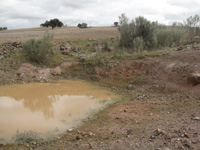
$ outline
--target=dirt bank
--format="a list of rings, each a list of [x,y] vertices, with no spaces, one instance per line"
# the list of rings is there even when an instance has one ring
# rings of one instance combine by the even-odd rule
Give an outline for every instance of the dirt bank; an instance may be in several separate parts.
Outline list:
[[[112,105],[93,117],[94,118],[83,124],[72,131],[67,131],[53,140],[37,143],[6,145],[0,145],[2,149],[42,149],[46,150],[65,149],[105,149],[122,150],[127,149],[134,150],[155,149],[160,150],[189,149],[200,150],[200,91],[200,85],[192,86],[187,82],[187,78],[191,73],[200,72],[200,46],[198,45],[191,50],[184,49],[181,51],[174,51],[154,57],[148,57],[138,60],[132,60],[126,59],[113,62],[108,62],[102,65],[94,62],[67,62],[58,66],[61,70],[57,69],[58,73],[53,74],[50,68],[41,68],[28,64],[19,65],[13,64],[15,68],[6,69],[6,66],[2,66],[1,75],[4,79],[3,83],[12,83],[14,75],[16,80],[20,79],[20,82],[32,82],[39,77],[38,82],[59,79],[84,79],[92,81],[98,84],[112,89],[123,96],[123,100]]]

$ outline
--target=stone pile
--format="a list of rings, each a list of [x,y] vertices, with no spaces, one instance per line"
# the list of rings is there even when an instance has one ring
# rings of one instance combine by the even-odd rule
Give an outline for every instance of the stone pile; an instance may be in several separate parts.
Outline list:
[[[68,44],[65,45],[60,45],[60,46],[59,50],[63,53],[61,54],[70,55],[71,53],[72,52],[76,52],[76,53],[80,52],[81,48],[82,47],[72,46]]]
[[[4,44],[0,46],[0,59],[4,59],[2,58],[9,56],[9,53],[16,53],[14,52],[18,49],[21,49],[22,47],[22,43],[20,42],[16,42],[10,43],[11,42],[7,43],[4,43]]]

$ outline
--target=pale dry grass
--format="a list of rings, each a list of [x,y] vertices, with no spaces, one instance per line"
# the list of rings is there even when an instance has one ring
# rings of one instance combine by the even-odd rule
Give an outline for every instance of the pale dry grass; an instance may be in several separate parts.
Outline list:
[[[54,40],[60,42],[68,40],[72,40],[89,39],[101,39],[118,37],[119,35],[119,33],[116,27],[91,27],[84,29],[80,29],[77,27],[63,27],[61,28],[56,28],[53,30],[50,28],[38,28],[20,29],[14,30],[0,31],[0,44],[7,42],[20,41],[24,41],[28,39],[35,38],[42,38],[45,33],[46,32],[53,33],[54,35]]]

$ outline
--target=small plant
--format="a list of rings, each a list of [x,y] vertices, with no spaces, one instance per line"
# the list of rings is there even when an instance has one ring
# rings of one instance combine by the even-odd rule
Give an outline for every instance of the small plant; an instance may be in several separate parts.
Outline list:
[[[109,41],[108,42],[105,38],[105,40],[102,40],[101,43],[103,51],[110,51],[112,50],[108,47],[110,46]]]
[[[53,54],[53,45],[51,44],[51,40],[53,37],[53,36],[47,33],[46,33],[42,39],[37,40],[35,39],[31,39],[23,43],[22,48],[23,46],[22,52],[24,55],[27,61],[28,61],[40,64],[47,64],[47,63],[50,59],[50,58]]]
[[[20,132],[18,129],[16,132],[16,134],[13,138],[15,139],[15,142],[20,143],[20,142],[25,143],[38,142],[42,140],[41,135],[40,133],[33,131],[29,130],[29,131]]]
[[[136,37],[133,41],[133,49],[138,52],[142,53],[142,51],[143,51],[145,47],[145,43],[142,37]]]

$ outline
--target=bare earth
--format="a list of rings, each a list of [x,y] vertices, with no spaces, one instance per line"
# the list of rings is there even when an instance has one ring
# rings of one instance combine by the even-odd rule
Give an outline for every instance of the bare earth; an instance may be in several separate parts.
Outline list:
[[[28,39],[35,38],[41,38],[46,33],[44,32],[52,33],[54,36],[55,41],[62,41],[71,40],[90,39],[100,39],[111,38],[119,36],[119,33],[116,27],[93,27],[84,29],[80,29],[77,27],[64,27],[60,28],[56,28],[53,30],[50,28],[38,28],[26,29],[10,30],[4,31],[0,31],[0,44],[3,43],[11,41],[16,41],[20,42]]]
[[[154,57],[148,57],[138,60],[119,60],[116,62],[110,62],[104,66],[88,65],[88,69],[84,69],[85,64],[80,62],[75,62],[65,65],[59,65],[65,67],[61,75],[50,79],[65,78],[79,78],[88,80],[92,80],[97,84],[112,89],[117,93],[123,95],[123,100],[111,105],[101,112],[97,114],[87,122],[81,125],[72,131],[67,131],[61,135],[50,141],[44,141],[40,143],[34,143],[26,144],[22,143],[14,145],[0,145],[0,149],[19,150],[33,149],[46,150],[85,150],[89,149],[100,150],[102,149],[107,150],[113,149],[114,150],[200,150],[200,88],[200,84],[193,86],[187,83],[187,78],[191,73],[200,72],[200,44],[194,45],[187,45],[180,51],[173,51]],[[80,39],[86,37],[83,35],[89,35],[86,39],[110,38],[118,36],[118,31],[114,28],[90,28],[91,29],[74,29],[74,33],[80,30],[80,34],[66,34],[62,34],[61,29],[56,30],[61,32],[56,34],[56,39],[63,38]],[[4,68],[0,73],[4,79],[0,79],[1,84],[5,81],[8,83],[12,82],[11,78],[11,74],[15,74],[15,70],[7,70]],[[9,31],[0,33],[5,37],[16,33]],[[26,77],[21,80],[27,81],[30,75],[32,81],[31,74],[26,73]],[[16,68],[19,69],[27,65],[19,66]],[[86,31],[95,31],[94,33]],[[27,33],[32,31],[24,31]],[[45,31],[38,31],[44,33]]]

